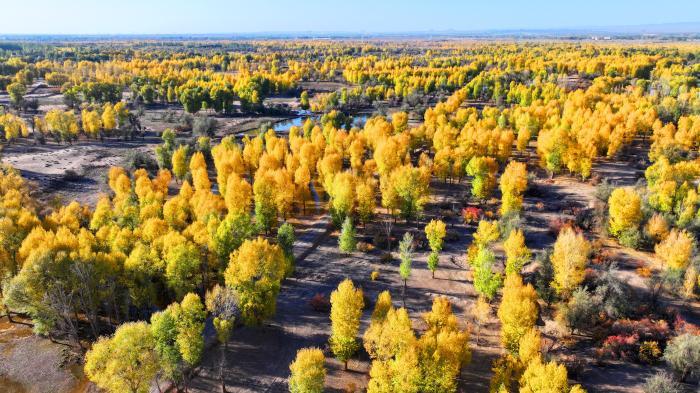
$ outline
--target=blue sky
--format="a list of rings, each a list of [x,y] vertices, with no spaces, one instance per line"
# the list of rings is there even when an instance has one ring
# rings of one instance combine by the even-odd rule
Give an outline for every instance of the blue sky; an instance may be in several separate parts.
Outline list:
[[[532,0],[433,0],[427,1],[405,0],[297,0],[293,1],[273,0],[81,0],[2,0],[0,34],[110,34],[229,33],[318,31],[353,32],[390,32],[459,30],[528,29],[656,24],[700,21],[700,0],[590,0],[582,1],[562,0],[554,1]]]

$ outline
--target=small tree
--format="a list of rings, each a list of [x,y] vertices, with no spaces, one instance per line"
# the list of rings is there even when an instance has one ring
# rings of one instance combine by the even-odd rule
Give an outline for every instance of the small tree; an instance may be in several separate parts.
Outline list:
[[[503,245],[506,256],[506,274],[515,273],[520,273],[524,265],[531,259],[531,251],[526,247],[523,232],[517,228],[516,230],[512,230]]]
[[[295,259],[293,251],[293,245],[295,241],[294,227],[286,222],[278,228],[277,239],[278,244],[282,250],[288,263],[288,268],[286,274],[289,275],[293,272]]]
[[[492,251],[486,248],[480,248],[473,262],[474,274],[474,288],[480,295],[485,297],[490,300],[494,297],[503,282],[501,274],[497,273],[493,271],[493,266],[495,262],[495,256]]]
[[[240,316],[240,312],[238,296],[233,289],[217,285],[209,291],[207,291],[205,300],[207,309],[214,317],[213,322],[221,349],[220,358],[219,376],[220,380],[222,393],[226,393],[224,374],[226,359],[226,352],[229,339],[235,320]]]
[[[323,390],[326,371],[324,366],[325,358],[322,351],[317,348],[303,348],[298,351],[295,360],[290,366],[291,375],[289,379],[289,389],[291,393],[322,393]]]
[[[186,145],[182,145],[176,149],[172,155],[172,168],[175,175],[180,181],[184,180],[188,170],[187,163],[188,148]]]
[[[476,345],[479,346],[481,327],[487,322],[489,318],[491,313],[491,309],[488,301],[481,295],[477,300],[475,304],[472,309],[471,314],[474,320],[476,327]]]
[[[439,261],[439,252],[442,250],[444,238],[446,235],[446,227],[444,222],[440,220],[433,220],[428,224],[426,225],[425,230],[426,236],[429,242],[430,247],[432,251],[428,259],[428,267],[431,271],[432,278],[434,278],[435,270],[437,269]]]
[[[302,91],[301,95],[300,96],[300,105],[301,109],[306,110],[308,110],[310,106],[309,101],[309,95],[307,91]]]
[[[353,253],[356,249],[356,237],[355,230],[350,217],[346,217],[344,221],[341,229],[341,233],[339,237],[339,249],[346,253]]]
[[[363,293],[361,289],[356,289],[349,278],[339,284],[337,290],[333,291],[330,298],[331,306],[331,328],[330,347],[334,354],[340,361],[344,362],[344,369],[347,370],[347,364],[349,359],[356,351],[359,345],[356,338],[359,330],[360,323],[360,319],[364,305]]]
[[[404,282],[402,294],[404,308],[405,306],[405,294],[407,285],[407,281],[411,274],[411,268],[414,248],[413,243],[413,236],[407,231],[399,244],[400,258],[400,266],[399,271],[400,275]]]

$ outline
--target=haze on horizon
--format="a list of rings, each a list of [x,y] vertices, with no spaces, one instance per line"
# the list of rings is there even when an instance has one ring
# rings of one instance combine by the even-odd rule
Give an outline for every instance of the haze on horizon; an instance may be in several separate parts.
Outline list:
[[[700,13],[700,0],[669,0],[660,5],[658,1],[642,0],[591,0],[587,2],[554,2],[541,0],[521,1],[516,0],[482,1],[436,0],[432,1],[400,0],[373,1],[301,0],[295,1],[273,0],[262,1],[214,0],[188,1],[174,0],[126,0],[110,3],[91,0],[37,0],[30,2],[10,0],[3,4],[3,22],[0,26],[0,34],[10,35],[95,34],[103,35],[122,34],[237,34],[271,32],[320,32],[387,33],[444,31],[460,31],[570,29],[612,26],[634,26],[696,22]]]

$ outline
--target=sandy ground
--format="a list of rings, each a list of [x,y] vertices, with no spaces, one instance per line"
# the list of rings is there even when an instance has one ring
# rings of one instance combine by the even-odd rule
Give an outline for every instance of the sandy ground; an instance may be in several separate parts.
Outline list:
[[[82,374],[82,366],[66,364],[66,347],[62,345],[53,343],[46,339],[33,335],[31,327],[23,324],[9,324],[6,317],[1,317],[0,322],[0,373],[0,391],[7,393],[44,393],[53,392],[80,393],[95,390],[89,388],[89,384]]]

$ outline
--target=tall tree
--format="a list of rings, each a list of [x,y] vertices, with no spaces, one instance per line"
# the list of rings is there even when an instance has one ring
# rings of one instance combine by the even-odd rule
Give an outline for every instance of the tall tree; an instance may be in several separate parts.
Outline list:
[[[330,300],[331,304],[331,311],[330,315],[331,323],[331,332],[330,343],[331,349],[336,357],[343,362],[345,370],[347,370],[348,361],[358,348],[357,336],[359,329],[360,319],[364,305],[363,293],[361,289],[356,289],[351,280],[347,279],[340,283],[337,289],[332,292]]]

